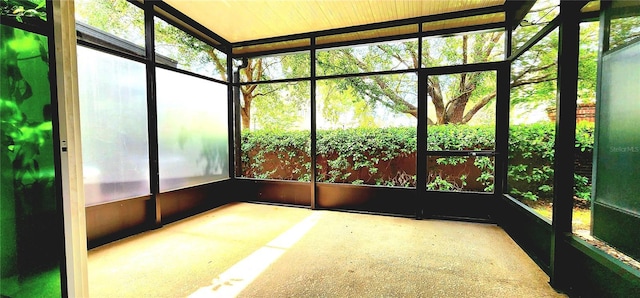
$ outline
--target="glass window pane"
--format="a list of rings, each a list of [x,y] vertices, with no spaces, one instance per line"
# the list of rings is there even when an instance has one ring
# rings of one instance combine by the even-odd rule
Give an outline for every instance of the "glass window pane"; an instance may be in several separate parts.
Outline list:
[[[496,31],[498,32],[476,33],[467,33],[463,35],[458,35],[442,37],[432,37],[424,38],[422,51],[423,55],[423,66],[428,67],[455,65],[460,65],[484,62],[499,61],[504,60],[504,31]]]
[[[227,86],[222,84],[159,68],[156,68],[157,76],[157,92],[159,148],[159,163],[160,191],[165,191],[197,185],[223,179],[229,177],[228,135],[228,114]]]
[[[54,146],[52,114],[52,102],[49,75],[50,69],[47,37],[0,24],[0,133],[2,134],[0,150],[0,297],[62,297],[60,264],[64,262],[63,248],[62,213],[58,206],[62,199],[57,197],[55,173],[54,150],[59,147]]]
[[[154,17],[155,35],[155,40],[156,62],[169,66],[188,71],[205,76],[225,81],[227,80],[227,58],[225,54],[199,39],[188,33],[171,25],[160,18]]]
[[[125,0],[75,0],[75,13],[76,21],[94,28],[101,32],[100,37],[103,41],[97,43],[107,42],[124,50],[133,51],[136,55],[144,56],[145,41],[144,34],[144,14],[143,10]],[[116,38],[104,34],[104,32],[116,36]]]
[[[415,165],[417,110],[417,78],[414,73],[322,80],[318,82],[317,121],[318,132],[317,151],[318,155],[317,176],[319,182],[345,183],[405,187],[415,187],[415,179],[416,169]]]
[[[245,93],[242,116],[242,176],[251,178],[310,181],[310,86],[308,81],[301,82],[248,85],[242,86],[244,91],[253,90],[249,93]]]
[[[417,56],[418,44],[416,39],[399,41],[342,48],[323,50],[318,51],[316,59],[317,75],[328,75],[351,74],[393,70],[416,69],[420,66],[417,63]]]
[[[150,194],[149,169],[149,151],[147,118],[146,75],[145,65],[140,63],[80,46],[77,48],[81,130],[83,154],[83,165],[86,205],[93,205],[128,198]]]

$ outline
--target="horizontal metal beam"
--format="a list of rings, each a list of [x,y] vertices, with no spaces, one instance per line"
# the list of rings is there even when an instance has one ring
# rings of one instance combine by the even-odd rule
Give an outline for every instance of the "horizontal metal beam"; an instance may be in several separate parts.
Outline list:
[[[414,38],[427,37],[461,35],[465,33],[473,32],[499,30],[504,30],[505,26],[505,22],[498,22],[479,25],[446,29],[424,32],[425,33],[419,32],[414,33],[374,38],[361,39],[322,44],[315,47],[317,50],[333,48],[353,46],[377,43],[401,40],[405,40]],[[242,57],[247,58],[253,58],[272,55],[305,51],[310,50],[311,46],[302,46],[282,49],[258,51],[233,55],[234,58],[238,58]]]

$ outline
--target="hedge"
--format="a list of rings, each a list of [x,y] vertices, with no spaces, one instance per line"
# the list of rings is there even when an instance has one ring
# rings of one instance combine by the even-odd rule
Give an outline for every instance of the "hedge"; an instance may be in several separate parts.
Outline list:
[[[316,141],[317,182],[327,182],[412,187],[416,185],[415,164],[417,141],[415,128],[409,127],[394,128],[361,128],[318,131]],[[553,169],[555,124],[548,122],[542,123],[515,125],[510,126],[508,181],[509,193],[517,197],[532,200],[551,198],[553,191]],[[242,177],[311,181],[311,160],[309,154],[311,146],[309,131],[260,130],[252,132],[246,131],[242,132]],[[429,189],[473,191],[493,191],[493,157],[432,157],[428,158],[428,178],[427,185]],[[494,150],[495,128],[491,126],[441,125],[429,127],[427,149],[431,151],[450,150]],[[590,200],[590,168],[593,146],[594,123],[582,122],[577,125],[576,136],[576,166],[587,170],[575,171],[575,193],[577,197]]]

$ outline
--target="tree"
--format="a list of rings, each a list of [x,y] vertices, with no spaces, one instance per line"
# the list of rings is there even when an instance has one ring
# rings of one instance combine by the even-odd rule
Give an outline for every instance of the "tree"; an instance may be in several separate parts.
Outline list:
[[[154,21],[155,35],[155,49],[156,53],[175,60],[178,68],[192,71],[204,75],[223,80],[227,79],[225,54],[190,34],[156,17]],[[76,0],[76,20],[119,37],[135,44],[143,48],[145,43],[144,20],[144,11],[125,0],[97,1],[86,0]]]
[[[399,41],[389,43],[321,51],[317,52],[317,70],[319,75],[349,74],[366,73],[384,70],[414,69],[418,66],[417,41]],[[322,81],[327,89],[334,88],[352,96],[347,102],[355,103],[365,103],[369,106],[369,110],[373,110],[377,106],[381,106],[388,110],[398,113],[405,113],[417,117],[416,79],[414,75],[381,75],[355,76],[342,79]]]
[[[511,106],[523,105],[533,107],[543,104],[551,103],[555,103],[556,93],[557,61],[558,30],[556,29],[550,33],[535,45],[525,52],[517,59],[512,62],[511,67]]]
[[[428,100],[433,104],[434,114],[428,118],[428,124],[468,123],[496,98],[495,76],[488,72],[471,72],[447,76],[428,76]],[[513,62],[511,76],[512,104],[539,105],[555,102],[556,90],[558,34],[555,30]],[[410,69],[419,69],[417,41],[395,42],[325,51],[319,51],[317,57],[318,75],[373,72],[381,70]],[[471,34],[440,38],[424,38],[422,60],[425,67],[473,63],[500,60],[504,57],[503,45],[504,33],[498,31],[486,33]],[[381,76],[352,77],[342,80],[335,80],[335,86],[323,80],[326,89],[347,91],[343,102],[355,104],[365,102],[370,106],[369,110],[378,105],[383,106],[399,113],[404,113],[417,117],[417,107],[414,99],[401,96],[398,90],[411,88],[411,77]],[[579,95],[582,101],[592,101],[595,97],[598,22],[583,24],[581,31],[581,42],[579,68]],[[539,1],[528,14],[514,36],[513,44],[519,47],[557,16],[558,4],[553,1]],[[634,39],[639,33],[636,17],[621,19],[612,24],[617,33],[613,41]],[[256,91],[248,87],[242,91],[246,103],[254,99],[249,91]],[[250,122],[250,113],[248,115],[243,121]],[[340,111],[322,111],[331,114]]]
[[[424,38],[422,57],[423,65],[419,65],[418,44],[416,40],[401,41],[336,49],[317,52],[317,75],[365,73],[378,71],[465,64],[501,60],[504,54],[503,47],[504,31],[495,31],[446,37]],[[310,56],[306,53],[248,59],[247,67],[240,70],[241,82],[246,82],[240,86],[242,127],[246,129],[252,127],[252,122],[261,122],[256,127],[265,127],[280,123],[284,126],[290,125],[293,120],[280,115],[289,114],[309,102],[308,85],[293,87],[300,82],[288,84],[262,84],[246,83],[281,78],[296,78],[309,76]],[[447,76],[428,76],[428,98],[435,113],[429,113],[428,124],[467,124],[496,98],[495,79],[490,72],[468,72]],[[345,104],[369,105],[368,111],[380,107],[417,117],[417,100],[415,96],[415,77],[399,75],[377,75],[375,76],[349,77],[341,80],[323,80],[321,87],[327,90],[347,92],[350,96],[341,100]],[[553,33],[522,55],[512,66],[511,86],[513,104],[526,103],[538,104],[551,101],[555,98],[555,86],[557,59],[557,31]],[[156,49],[168,56],[180,60],[178,64],[190,69],[194,67],[206,70],[208,74],[227,81],[226,55],[194,37],[159,20],[156,24]],[[543,3],[532,10],[514,36],[514,45],[521,45],[554,17],[557,4]],[[129,23],[142,21],[141,15],[123,22],[115,18],[99,16],[102,9],[99,4],[90,4],[89,15],[113,30],[132,30]],[[593,79],[590,75],[581,80],[581,94],[591,94]],[[592,73],[596,63],[583,63],[581,58],[581,66],[585,74]],[[586,48],[580,55],[595,55]],[[340,111],[324,110],[327,115],[335,114]],[[113,1],[90,1],[90,3],[110,3]],[[251,115],[257,108],[261,111],[256,115]],[[121,3],[126,1],[120,0],[112,3]],[[368,109],[359,108],[363,113]],[[586,27],[592,32],[594,27]]]
[[[597,75],[598,36],[599,30],[599,21],[582,23],[580,27],[580,38],[578,80],[578,98],[580,102],[588,103],[595,102],[596,95]]]
[[[428,119],[428,124],[466,124],[480,111],[488,105],[496,96],[495,76],[491,76],[486,72],[470,72],[457,74],[446,81],[441,80],[442,76],[429,76],[427,88],[428,97],[433,104],[436,114],[435,119]],[[504,32],[491,32],[449,37],[442,39],[427,39],[423,46],[423,59],[428,66],[437,66],[455,64],[464,64],[499,60],[503,54],[502,48]],[[494,78],[488,81],[487,78]]]
[[[640,5],[636,2],[631,1],[627,2],[621,1],[614,4],[614,8],[612,10],[612,18],[610,26],[610,49],[613,49],[630,41],[637,39],[640,35]]]
[[[428,118],[428,124],[467,124],[496,98],[495,76],[490,72],[470,72],[446,76],[428,76],[428,99],[436,113]],[[318,53],[318,62],[320,74],[329,75],[339,73],[362,73],[394,69],[416,69],[420,67],[418,63],[417,42],[409,41],[366,46],[366,48],[348,48]],[[505,34],[499,30],[495,32],[461,35],[442,38],[425,38],[423,42],[423,65],[429,67],[465,64],[501,60],[504,54],[502,42]],[[368,77],[350,77],[342,88],[352,87],[362,100],[366,100],[372,105],[382,105],[401,113],[407,113],[417,118],[417,107],[411,99],[400,96],[392,86],[402,84],[397,77],[387,76],[372,76]],[[538,46],[526,56],[534,61],[527,67],[521,67],[513,75],[512,88],[555,80],[554,68],[557,64],[553,51],[548,51],[549,47],[554,48],[553,43],[557,44],[557,38]]]

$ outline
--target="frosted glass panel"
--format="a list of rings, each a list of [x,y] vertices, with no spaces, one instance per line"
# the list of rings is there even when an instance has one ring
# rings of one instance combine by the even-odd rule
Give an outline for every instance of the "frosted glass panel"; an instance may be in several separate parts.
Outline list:
[[[86,205],[92,205],[122,199],[150,194],[146,88],[146,74],[144,64],[125,59],[83,47],[78,47],[78,75],[80,95],[81,129],[83,156],[83,164]]]
[[[600,122],[597,127],[599,131],[597,157],[596,195],[595,201],[631,214],[640,214],[640,145],[640,130],[637,123],[640,112],[640,87],[638,83],[640,79],[640,41],[609,54],[603,58],[603,72],[601,89]]]
[[[163,69],[157,68],[158,131],[159,137],[159,166],[160,190],[164,191],[192,186],[222,179],[229,177],[228,152],[227,87],[222,84]]]

